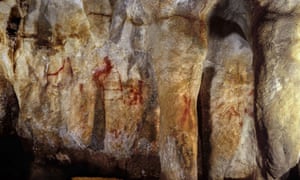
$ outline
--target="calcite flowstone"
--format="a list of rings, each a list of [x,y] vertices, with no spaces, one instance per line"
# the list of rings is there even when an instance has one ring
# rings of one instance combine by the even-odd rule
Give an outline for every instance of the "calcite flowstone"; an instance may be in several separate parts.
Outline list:
[[[254,74],[252,68],[252,54],[251,49],[246,40],[234,33],[223,39],[217,39],[211,40],[211,50],[205,63],[204,78],[205,78],[203,83],[210,84],[210,89],[208,87],[202,90],[211,92],[202,92],[209,95],[211,99],[202,99],[203,104],[209,104],[203,106],[203,110],[207,109],[208,113],[203,112],[203,117],[211,127],[210,139],[211,147],[211,157],[209,161],[211,166],[210,175],[212,179],[221,179],[225,177],[237,178],[242,177],[248,177],[255,172],[256,166],[256,138],[255,134],[253,106],[254,94]]]
[[[95,165],[104,176],[122,172],[119,178],[157,178],[174,180],[185,179],[191,180],[202,179],[276,179],[289,177],[289,171],[298,164],[300,153],[299,93],[298,89],[299,77],[299,2],[295,0],[252,0],[111,0],[0,0],[0,135],[13,133],[14,128],[19,136],[32,142],[32,148],[37,164],[48,160],[71,165],[80,162]]]
[[[284,1],[276,1],[265,7],[267,9],[265,17],[266,19],[270,18],[271,20],[260,21],[259,23],[257,55],[256,59],[260,65],[260,70],[257,87],[257,100],[256,104],[257,108],[259,138],[261,141],[261,149],[264,159],[262,163],[266,170],[266,176],[277,179],[285,174],[298,163],[300,155],[300,133],[299,129],[300,125],[300,117],[299,108],[300,92],[298,88],[300,80],[299,75],[300,71],[299,56],[299,4],[295,1],[287,1],[288,5],[279,7]]]

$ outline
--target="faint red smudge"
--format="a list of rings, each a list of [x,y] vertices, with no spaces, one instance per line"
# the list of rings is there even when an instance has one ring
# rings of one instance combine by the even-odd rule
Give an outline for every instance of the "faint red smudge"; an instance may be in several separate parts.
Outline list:
[[[64,69],[65,65],[65,59],[63,62],[63,65],[56,71],[52,73],[47,73],[47,76],[56,76]]]
[[[110,132],[114,135],[114,138],[120,138],[118,137],[122,134],[121,133],[120,131],[116,129],[112,129]]]
[[[240,113],[234,108],[236,107],[231,106],[233,107],[230,107],[229,111],[228,109],[228,113],[229,113],[233,116],[240,116]]]
[[[250,117],[254,117],[254,115],[253,111],[246,108],[245,108],[244,112],[250,116]]]
[[[248,95],[251,96],[255,95],[254,94],[254,90],[251,90]]]
[[[182,116],[180,120],[181,124],[183,125],[188,121],[190,114],[191,102],[191,98],[190,98],[185,95],[183,96],[184,104],[184,110]]]
[[[83,86],[84,88],[83,84],[80,83],[79,85],[79,89],[82,94],[83,91]]]
[[[135,105],[142,104],[143,102],[143,90],[144,82],[140,80],[139,79],[137,87],[132,85],[128,87],[130,88],[128,97],[129,101],[128,104],[131,105]]]
[[[243,125],[243,121],[240,121],[239,124],[241,128]]]
[[[100,67],[98,67],[94,70],[93,75],[93,80],[99,83],[98,85],[102,87],[103,87],[103,83],[104,81],[110,73],[113,67],[111,63],[111,61],[108,57],[107,55],[104,59],[104,65]]]
[[[216,109],[219,109],[225,105],[224,101],[223,103],[222,101],[221,103],[217,105]]]
[[[240,113],[236,110],[234,106],[231,106],[226,113],[228,113],[228,118],[231,119],[235,117],[240,117]]]

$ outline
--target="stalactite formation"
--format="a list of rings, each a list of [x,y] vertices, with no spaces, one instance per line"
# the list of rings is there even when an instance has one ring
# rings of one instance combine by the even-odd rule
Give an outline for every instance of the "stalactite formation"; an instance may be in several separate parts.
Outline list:
[[[0,0],[0,163],[12,165],[0,170],[0,178],[19,179],[69,179],[76,176],[98,176],[128,179],[157,179],[180,180],[215,179],[299,179],[300,137],[300,92],[298,88],[300,80],[300,56],[299,52],[300,26],[300,2],[294,0],[113,0]],[[9,148],[16,149],[8,155]],[[22,161],[22,167],[15,162]]]

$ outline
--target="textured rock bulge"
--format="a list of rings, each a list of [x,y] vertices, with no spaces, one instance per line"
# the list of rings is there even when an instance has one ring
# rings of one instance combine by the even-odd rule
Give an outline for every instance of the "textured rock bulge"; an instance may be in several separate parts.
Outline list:
[[[179,180],[214,179],[290,179],[294,177],[300,154],[300,133],[299,95],[298,87],[300,70],[299,37],[299,13],[300,3],[296,0],[255,0],[251,1],[241,0],[106,0],[0,0],[0,136],[15,134],[31,143],[30,149],[34,152],[36,166],[40,165],[40,171],[45,172],[44,163],[54,161],[67,166],[78,163],[85,163],[92,167],[104,177],[119,173],[118,178],[139,179],[143,178]],[[38,176],[37,172],[30,177]]]

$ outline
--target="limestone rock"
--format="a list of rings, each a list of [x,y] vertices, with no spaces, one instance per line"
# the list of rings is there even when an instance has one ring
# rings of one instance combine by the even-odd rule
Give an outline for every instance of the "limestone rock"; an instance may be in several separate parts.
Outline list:
[[[299,127],[300,127],[299,112],[299,93],[298,89],[299,81],[299,58],[298,54],[299,28],[297,24],[299,20],[297,13],[291,13],[290,16],[281,16],[280,11],[276,14],[267,12],[266,16],[270,15],[276,17],[273,21],[261,22],[258,33],[259,49],[257,49],[258,57],[261,65],[260,69],[257,93],[258,94],[256,103],[260,137],[261,141],[261,150],[265,159],[262,165],[267,169],[267,173],[270,178],[278,178],[284,175],[288,170],[296,165],[299,160],[300,150],[300,144],[298,140],[300,136]],[[295,12],[299,9],[295,6]],[[274,3],[274,6],[278,4]]]
[[[299,81],[299,34],[298,19],[300,2],[296,1],[243,0],[86,0],[0,0],[0,135],[12,133],[14,128],[18,135],[32,143],[31,149],[35,156],[35,163],[40,163],[42,169],[31,177],[38,176],[48,171],[45,162],[52,161],[65,165],[80,163],[91,165],[105,175],[122,172],[119,178],[156,178],[177,180],[216,179],[270,179],[289,178],[289,173],[299,161],[300,138],[299,103],[298,85]]]
[[[233,33],[224,39],[213,39],[210,46],[211,51],[206,62],[206,66],[204,71],[205,83],[211,85],[202,90],[208,92],[210,99],[203,99],[203,104],[208,104],[207,109],[209,111],[208,115],[203,112],[203,118],[211,127],[210,139],[211,147],[211,157],[209,161],[210,166],[210,175],[212,179],[235,178],[248,177],[256,170],[256,140],[253,108],[254,92],[254,74],[252,68],[252,52],[248,43],[237,34]]]

